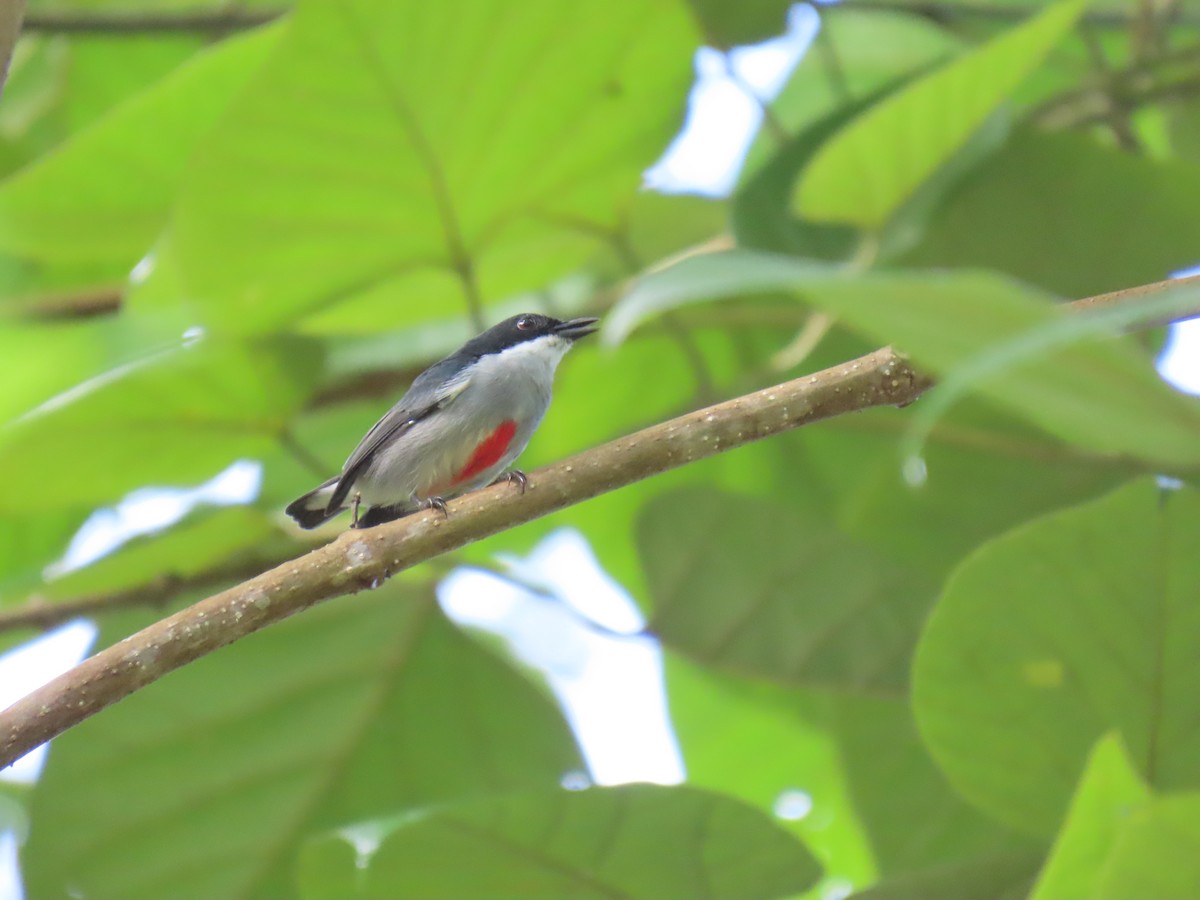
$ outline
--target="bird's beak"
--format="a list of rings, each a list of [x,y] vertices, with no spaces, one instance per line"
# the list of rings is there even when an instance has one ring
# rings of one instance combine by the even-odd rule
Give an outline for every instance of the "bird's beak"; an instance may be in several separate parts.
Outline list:
[[[598,331],[598,319],[594,317],[580,317],[562,323],[555,327],[554,333],[571,340],[575,340]]]

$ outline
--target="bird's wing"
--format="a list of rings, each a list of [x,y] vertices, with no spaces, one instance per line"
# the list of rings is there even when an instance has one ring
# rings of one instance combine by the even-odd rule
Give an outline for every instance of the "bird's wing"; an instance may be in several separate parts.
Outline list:
[[[445,408],[464,392],[471,381],[466,372],[448,380],[443,379],[444,371],[440,363],[422,373],[401,400],[370,429],[347,460],[327,508],[333,510],[339,508],[359,476],[380,448],[438,410]]]

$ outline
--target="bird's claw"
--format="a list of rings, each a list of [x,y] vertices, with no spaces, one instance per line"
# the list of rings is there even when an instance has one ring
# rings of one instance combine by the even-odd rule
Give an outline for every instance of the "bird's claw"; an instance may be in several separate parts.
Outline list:
[[[444,518],[448,518],[448,512],[446,500],[439,496],[433,496],[422,501],[423,508],[435,510],[441,513]]]
[[[528,484],[528,476],[521,470],[517,469],[513,469],[508,472],[498,477],[492,484],[498,484],[502,482],[507,482],[516,485],[519,489],[521,494],[525,494]]]

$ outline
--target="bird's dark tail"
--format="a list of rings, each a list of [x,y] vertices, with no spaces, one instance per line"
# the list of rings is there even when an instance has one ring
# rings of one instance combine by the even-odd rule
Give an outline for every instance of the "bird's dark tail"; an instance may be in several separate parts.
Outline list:
[[[327,505],[341,476],[335,476],[312,491],[298,498],[286,507],[285,512],[296,521],[301,528],[313,529],[339,513],[345,507],[336,507],[330,510]]]

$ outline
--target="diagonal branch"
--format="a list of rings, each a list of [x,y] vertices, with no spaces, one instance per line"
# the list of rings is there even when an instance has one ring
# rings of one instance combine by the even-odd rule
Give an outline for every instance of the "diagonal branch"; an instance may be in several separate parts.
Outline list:
[[[524,495],[502,484],[450,501],[448,519],[430,511],[363,531],[348,531],[328,544],[184,609],[103,650],[0,713],[0,767],[6,766],[44,742],[183,665],[321,601],[374,587],[398,572],[485,537],[662,472],[803,425],[878,406],[908,405],[934,383],[888,347],[832,368],[689,413],[534,472]],[[1182,283],[1170,280],[1075,302],[1070,308],[1085,309],[1140,302]],[[1199,308],[1180,313],[1179,319],[1200,315]]]
[[[186,33],[223,35],[229,32],[255,27],[271,21],[284,13],[283,8],[275,10],[200,9],[190,11],[126,10],[42,10],[28,15],[26,23],[26,32],[101,35],[115,37]]]
[[[991,21],[1001,23],[1017,21],[1027,17],[1034,7],[1024,4],[996,2],[947,2],[943,0],[843,0],[842,6],[848,9],[898,13],[908,13],[924,17],[941,24],[972,21]],[[1119,10],[1096,10],[1083,13],[1082,22],[1105,29],[1124,30],[1137,22],[1139,14]],[[1164,23],[1192,26],[1200,23],[1200,18],[1194,13],[1179,9],[1165,17]]]
[[[178,667],[323,600],[376,586],[397,572],[495,533],[659,473],[804,424],[871,407],[910,403],[933,382],[888,347],[828,370],[706,408],[635,433],[532,473],[524,495],[503,483],[449,502],[448,519],[432,510],[362,531],[350,530],[328,544],[170,616],[100,652],[0,713],[0,767],[8,765],[30,750]]]
[[[35,596],[23,603],[0,611],[0,632],[25,628],[46,630],[80,617],[133,607],[163,607],[179,596],[186,593],[246,579],[260,573],[265,566],[278,564],[283,554],[274,559],[254,558],[231,560],[194,575],[184,576],[168,573],[135,587],[112,592],[87,595],[59,602]]]
[[[10,0],[5,3],[0,3],[0,92],[2,92],[14,48],[21,31],[23,17],[25,9],[25,0]]]

